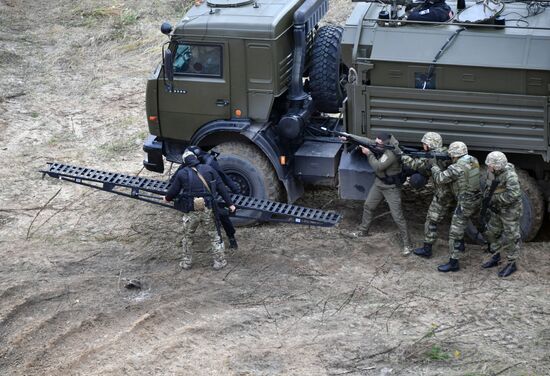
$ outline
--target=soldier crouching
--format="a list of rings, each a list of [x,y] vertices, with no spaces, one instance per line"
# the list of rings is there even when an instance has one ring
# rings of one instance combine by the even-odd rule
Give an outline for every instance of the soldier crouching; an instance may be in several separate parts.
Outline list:
[[[501,277],[507,277],[516,271],[516,262],[519,256],[521,235],[520,230],[520,219],[522,212],[521,190],[518,177],[513,164],[509,163],[504,153],[495,150],[487,155],[485,163],[488,168],[489,176],[485,189],[485,193],[496,179],[496,188],[490,198],[488,209],[490,216],[486,226],[486,231],[484,235],[489,243],[489,250],[493,255],[490,260],[482,264],[482,268],[491,268],[497,266],[501,258],[501,251],[506,252],[507,265],[497,273]]]
[[[190,151],[186,151],[182,157],[184,168],[178,171],[165,197],[165,201],[171,201],[177,197],[178,204],[183,212],[183,226],[184,236],[182,240],[183,255],[180,265],[183,269],[191,269],[193,253],[191,248],[193,237],[198,227],[202,226],[206,231],[211,242],[211,249],[214,261],[213,268],[218,271],[227,265],[224,250],[224,246],[217,222],[214,205],[216,205],[216,192],[219,192],[231,212],[235,211],[235,207],[220,177],[212,167],[200,164],[196,156]]]

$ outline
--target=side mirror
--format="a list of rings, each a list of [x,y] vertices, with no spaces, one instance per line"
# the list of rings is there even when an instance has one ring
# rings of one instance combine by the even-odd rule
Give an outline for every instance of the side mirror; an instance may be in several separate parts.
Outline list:
[[[173,68],[173,56],[172,52],[168,47],[164,52],[164,70],[165,86],[167,91],[172,92],[173,90],[174,73]]]

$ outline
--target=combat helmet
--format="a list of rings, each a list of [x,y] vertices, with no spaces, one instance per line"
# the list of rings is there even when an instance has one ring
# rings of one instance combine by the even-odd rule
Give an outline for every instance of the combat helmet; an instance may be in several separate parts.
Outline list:
[[[182,155],[182,161],[184,165],[189,166],[193,166],[199,163],[199,162],[196,155],[190,150],[185,150],[183,154]]]
[[[466,155],[468,152],[467,145],[460,141],[455,141],[449,145],[448,152],[449,156],[453,158],[457,158]]]
[[[422,143],[427,145],[430,149],[431,150],[439,148],[441,148],[443,144],[442,138],[440,134],[435,132],[428,132],[426,133],[425,133],[421,141]]]
[[[499,151],[493,151],[488,154],[485,161],[485,164],[492,167],[496,170],[500,170],[504,169],[508,162],[505,154]]]

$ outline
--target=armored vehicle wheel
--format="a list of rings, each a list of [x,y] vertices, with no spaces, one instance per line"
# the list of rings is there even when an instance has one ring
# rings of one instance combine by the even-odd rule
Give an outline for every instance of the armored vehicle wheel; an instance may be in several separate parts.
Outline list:
[[[275,201],[281,201],[283,190],[275,171],[270,162],[262,152],[252,145],[240,142],[229,142],[218,145],[214,149],[221,154],[218,159],[220,165],[226,174],[240,186],[240,194],[259,198],[263,198]],[[231,219],[235,225],[246,225],[254,223],[254,220],[236,219]]]
[[[520,228],[523,241],[530,241],[535,238],[542,224],[544,217],[544,201],[543,196],[535,180],[524,170],[516,169],[519,179],[522,192],[523,213],[520,222]],[[477,224],[470,223],[466,231],[470,239],[480,244],[484,243],[485,239],[477,231]],[[481,184],[485,184],[484,177]],[[486,174],[482,173],[482,178]]]
[[[348,68],[342,63],[341,56],[341,44],[343,28],[334,26],[324,26],[319,29],[314,41],[311,54],[311,65],[309,77],[310,81],[309,86],[311,90],[311,95],[314,100],[317,110],[328,113],[334,113],[338,112],[346,95],[344,86],[347,79]]]

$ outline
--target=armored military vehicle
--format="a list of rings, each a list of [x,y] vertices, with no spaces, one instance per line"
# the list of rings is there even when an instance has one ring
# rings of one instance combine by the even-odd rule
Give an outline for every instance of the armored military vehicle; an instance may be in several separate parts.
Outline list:
[[[190,143],[221,152],[220,162],[228,174],[240,185],[242,194],[275,200],[296,201],[308,185],[336,186],[342,199],[360,199],[365,197],[374,178],[372,170],[364,158],[347,150],[339,139],[321,129],[341,130],[360,135],[371,136],[382,130],[391,132],[404,145],[416,145],[427,130],[441,133],[446,144],[456,140],[464,141],[481,160],[491,150],[503,150],[520,170],[524,209],[522,228],[524,239],[532,239],[538,232],[545,214],[544,191],[548,198],[550,174],[550,14],[542,3],[507,3],[488,20],[460,19],[455,3],[449,2],[455,16],[447,23],[409,22],[403,16],[407,2],[358,2],[344,26],[319,26],[328,8],[328,0],[209,0],[197,2],[175,26],[164,24],[162,30],[170,39],[163,48],[162,61],[147,82],[146,109],[150,135],[143,146],[147,156],[144,164],[150,171],[164,171],[164,160],[179,163],[182,150]],[[487,0],[485,5],[501,4]],[[465,2],[467,9],[476,3]]]

